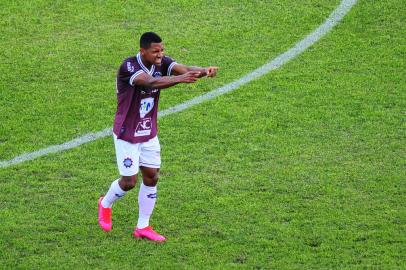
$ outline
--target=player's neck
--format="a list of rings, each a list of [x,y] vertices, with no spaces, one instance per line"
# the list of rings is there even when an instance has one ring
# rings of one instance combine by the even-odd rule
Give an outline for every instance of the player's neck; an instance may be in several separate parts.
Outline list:
[[[140,54],[141,57],[140,58],[145,67],[150,70],[152,66],[153,65],[144,60],[143,56],[141,55]]]

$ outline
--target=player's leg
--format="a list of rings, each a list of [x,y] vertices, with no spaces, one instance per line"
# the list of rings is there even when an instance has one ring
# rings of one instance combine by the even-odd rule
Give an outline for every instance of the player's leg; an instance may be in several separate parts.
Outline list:
[[[140,168],[142,173],[143,182],[140,185],[138,200],[139,206],[139,216],[137,224],[137,228],[141,229],[149,226],[149,221],[153,211],[156,202],[157,194],[157,188],[158,176],[159,168],[150,168],[141,166]]]
[[[112,227],[111,214],[112,210],[111,209],[114,202],[121,198],[130,190],[135,186],[137,179],[139,156],[139,144],[132,144],[122,140],[119,140],[114,134],[114,139],[116,154],[117,165],[122,178],[113,181],[105,196],[102,196],[99,200],[99,224],[102,229],[106,231],[110,231]]]
[[[101,201],[101,205],[105,208],[111,208],[114,202],[118,200],[124,196],[127,192],[135,187],[137,179],[137,174],[129,176],[124,176],[122,175],[120,179],[113,181],[108,191]]]
[[[141,145],[140,162],[140,167],[142,174],[143,181],[140,185],[138,200],[139,206],[139,216],[136,228],[134,232],[134,237],[145,238],[155,241],[165,241],[165,238],[154,231],[152,229],[149,225],[149,221],[155,206],[157,195],[157,184],[159,176],[159,171],[161,162],[160,155],[160,146],[157,136],[149,141]]]

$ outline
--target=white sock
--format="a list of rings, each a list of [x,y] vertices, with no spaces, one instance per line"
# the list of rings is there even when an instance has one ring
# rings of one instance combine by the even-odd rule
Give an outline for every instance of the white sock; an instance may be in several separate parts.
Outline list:
[[[127,192],[121,189],[118,182],[119,182],[119,179],[116,179],[111,185],[107,193],[104,197],[101,203],[104,208],[111,208],[113,203],[117,200],[124,196]]]
[[[142,183],[141,182],[138,199],[139,207],[139,216],[137,226],[137,228],[141,229],[146,227],[149,226],[149,222],[150,216],[151,216],[155,205],[157,194],[157,188],[155,185],[154,187],[146,186]]]

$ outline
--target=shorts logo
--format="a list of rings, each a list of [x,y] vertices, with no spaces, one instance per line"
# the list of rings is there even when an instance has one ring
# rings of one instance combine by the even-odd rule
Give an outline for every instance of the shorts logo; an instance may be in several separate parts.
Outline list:
[[[126,168],[130,168],[133,164],[133,163],[132,159],[127,157],[127,158],[124,159],[123,164]]]
[[[154,98],[150,97],[141,100],[139,112],[140,112],[140,117],[143,118],[153,109],[154,105]]]

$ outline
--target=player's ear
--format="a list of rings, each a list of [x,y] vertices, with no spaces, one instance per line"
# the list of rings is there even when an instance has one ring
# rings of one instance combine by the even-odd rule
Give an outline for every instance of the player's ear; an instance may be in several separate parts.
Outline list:
[[[147,51],[143,48],[140,48],[140,51],[141,55],[145,55],[145,51]]]

